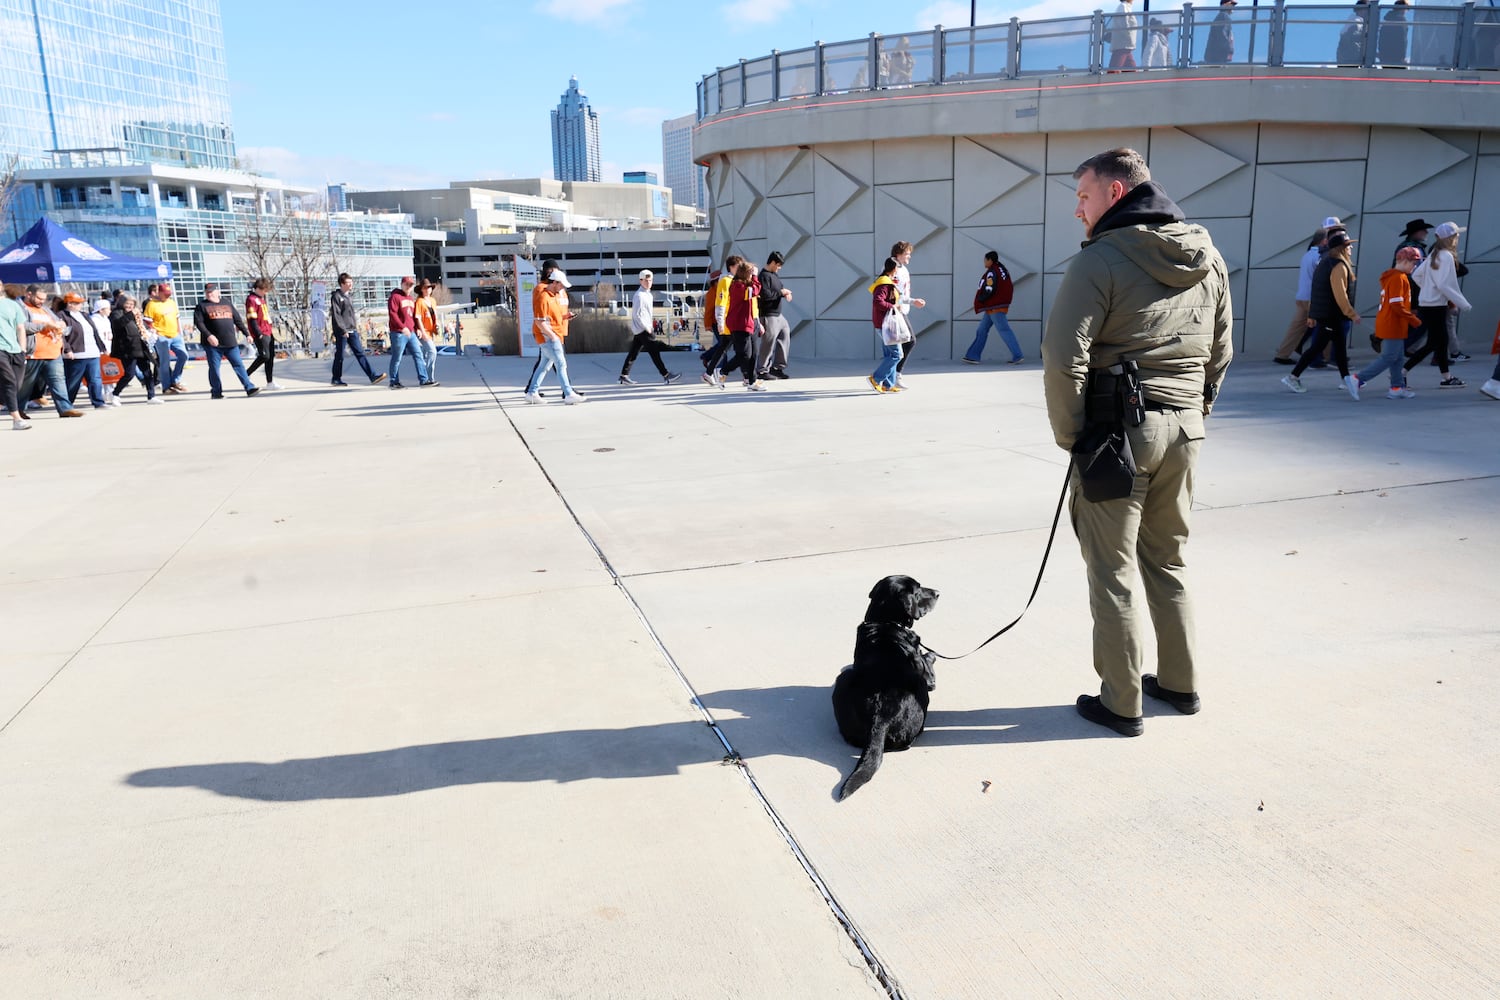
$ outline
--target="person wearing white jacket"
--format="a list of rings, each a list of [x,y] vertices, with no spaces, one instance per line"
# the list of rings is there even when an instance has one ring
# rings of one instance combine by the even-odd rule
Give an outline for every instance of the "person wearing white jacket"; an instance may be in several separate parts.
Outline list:
[[[638,384],[629,376],[630,369],[641,351],[646,349],[666,385],[671,384],[680,378],[679,374],[668,371],[661,358],[662,344],[654,338],[654,299],[651,291],[654,275],[650,270],[642,270],[639,274],[640,287],[633,297],[629,320],[634,337],[619,377],[620,385]]]
[[[1111,52],[1109,72],[1121,72],[1135,69],[1137,64],[1134,55],[1137,42],[1139,19],[1134,12],[1132,0],[1122,0],[1111,20],[1108,35]]]
[[[1447,318],[1450,310],[1468,311],[1472,307],[1459,288],[1457,276],[1456,253],[1459,235],[1464,230],[1449,220],[1439,225],[1435,231],[1436,242],[1426,261],[1413,272],[1412,277],[1420,287],[1417,311],[1427,334],[1426,343],[1408,359],[1404,367],[1408,373],[1430,354],[1434,355],[1441,377],[1439,388],[1462,388],[1466,383],[1449,373]]]

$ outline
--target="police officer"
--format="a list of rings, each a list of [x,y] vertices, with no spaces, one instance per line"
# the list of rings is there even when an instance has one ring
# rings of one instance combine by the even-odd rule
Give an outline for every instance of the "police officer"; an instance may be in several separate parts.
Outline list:
[[[1093,660],[1101,682],[1099,695],[1081,695],[1076,705],[1082,717],[1128,737],[1142,734],[1142,691],[1190,715],[1199,709],[1191,604],[1185,580],[1183,551],[1188,535],[1194,471],[1208,415],[1231,358],[1231,307],[1226,267],[1203,226],[1186,223],[1182,212],[1154,181],[1141,154],[1122,147],[1093,156],[1075,170],[1077,209],[1087,238],[1069,266],[1053,300],[1042,343],[1046,405],[1057,445],[1070,450],[1085,432],[1085,400],[1115,391],[1120,403],[1109,413],[1091,412],[1089,418],[1111,422],[1134,458],[1134,477],[1127,474],[1122,497],[1094,502],[1080,496],[1079,462],[1074,464],[1071,512],[1086,568],[1093,621]],[[1142,638],[1135,612],[1141,583],[1157,637],[1157,674],[1142,674]],[[1138,384],[1131,399],[1131,379],[1119,376],[1138,367]]]

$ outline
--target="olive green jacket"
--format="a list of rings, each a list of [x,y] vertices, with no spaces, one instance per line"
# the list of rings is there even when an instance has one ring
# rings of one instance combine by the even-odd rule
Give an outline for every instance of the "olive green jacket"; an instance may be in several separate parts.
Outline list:
[[[1137,362],[1145,398],[1174,407],[1199,407],[1207,415],[1232,357],[1232,314],[1226,266],[1203,226],[1177,221],[1110,228],[1087,242],[1070,263],[1053,300],[1042,341],[1045,399],[1057,445],[1068,450],[1084,427],[1085,382],[1089,368],[1108,368],[1127,358]]]

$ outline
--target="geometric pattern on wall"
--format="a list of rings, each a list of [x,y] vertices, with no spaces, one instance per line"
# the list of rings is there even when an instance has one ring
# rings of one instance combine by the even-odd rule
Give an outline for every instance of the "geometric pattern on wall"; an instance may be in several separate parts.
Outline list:
[[[1210,219],[1193,218],[1189,221],[1202,225],[1209,231],[1215,247],[1224,261],[1229,274],[1233,316],[1237,318],[1244,315],[1248,249],[1250,234],[1250,220],[1242,216],[1230,218]]]
[[[1462,185],[1452,184],[1453,178],[1443,178],[1445,173],[1470,159],[1474,134],[1470,133],[1471,149],[1464,149],[1425,129],[1374,127],[1371,132],[1368,174],[1365,179],[1365,212],[1390,211],[1435,212],[1468,206],[1471,197],[1466,176]]]
[[[773,197],[794,194],[811,194],[814,190],[813,153],[807,148],[781,148],[767,151],[766,175],[769,185],[767,193]],[[812,222],[810,213],[807,221]]]
[[[1364,165],[1360,160],[1335,163],[1313,162],[1260,165],[1256,177],[1256,205],[1260,209],[1252,214],[1250,257],[1252,266],[1295,266],[1305,249],[1308,239],[1326,216],[1333,215],[1350,227],[1359,210],[1360,185],[1350,179],[1362,176]]]
[[[857,319],[869,317],[869,297],[867,289],[873,278],[870,272],[869,258],[873,247],[873,238],[870,233],[837,235],[819,235],[816,239],[816,274],[818,285],[817,314],[819,318]]]
[[[1500,197],[1495,197],[1495,192],[1500,191],[1500,156],[1483,156],[1478,159],[1475,180],[1475,191],[1486,192],[1484,197],[1475,199],[1469,230],[1462,238],[1459,250],[1465,261],[1500,261]]]
[[[812,234],[810,230],[813,214],[814,194],[807,193],[771,197],[766,204],[766,237],[770,249],[781,252],[786,260],[786,266],[795,271],[811,270],[811,259],[803,261],[798,252],[809,244]]]
[[[735,202],[738,218],[736,240],[764,239],[766,235],[766,220],[761,210],[765,200],[765,155],[759,151],[738,156],[734,164]]]
[[[1016,204],[1013,198],[1007,205],[1006,198],[1040,175],[1040,171],[1029,167],[981,141],[969,138],[957,138],[954,145],[954,199],[952,216],[956,225],[977,225],[1041,221],[1040,197],[1029,203]],[[1007,214],[1021,216],[1005,218]],[[997,144],[1002,140],[990,139]]]
[[[1227,215],[1242,212],[1252,196],[1253,172],[1246,169],[1250,164],[1239,156],[1226,152],[1181,128],[1164,127],[1152,129],[1150,156],[1152,179],[1158,182],[1189,218]]]
[[[1062,271],[1078,252],[1085,235],[1083,225],[1074,215],[1077,206],[1076,183],[1070,174],[1057,174],[1047,177],[1043,243],[1045,272]]]
[[[874,227],[871,173],[873,165],[873,143],[845,144],[817,151],[815,166],[815,230],[818,234],[870,232]]]
[[[866,264],[872,276],[878,272],[881,261],[894,243],[901,240],[912,242],[914,249],[911,269],[914,274],[949,274],[952,269],[952,246],[948,235],[952,198],[952,181],[880,185],[875,190],[875,246],[881,257]]]

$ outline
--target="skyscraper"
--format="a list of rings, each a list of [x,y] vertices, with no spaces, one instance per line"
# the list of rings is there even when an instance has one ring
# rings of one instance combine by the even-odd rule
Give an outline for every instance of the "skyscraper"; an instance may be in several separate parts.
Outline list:
[[[697,118],[693,113],[662,123],[662,145],[664,184],[672,189],[674,204],[691,205],[700,211],[707,211],[706,170],[694,162],[692,148],[692,133]]]
[[[596,113],[589,105],[586,95],[578,89],[577,76],[573,76],[556,109],[551,112],[554,170],[555,179],[561,181],[599,182],[601,178],[598,117]]]
[[[0,0],[0,155],[18,155],[21,167],[45,165],[52,150],[121,150],[133,162],[230,168],[235,155],[219,0]]]

